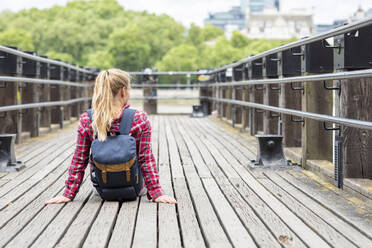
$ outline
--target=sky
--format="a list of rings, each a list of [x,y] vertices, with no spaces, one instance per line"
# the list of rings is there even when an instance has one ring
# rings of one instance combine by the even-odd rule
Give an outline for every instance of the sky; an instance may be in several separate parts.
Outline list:
[[[127,9],[136,10],[140,11],[145,10],[152,13],[154,12],[158,14],[165,13],[187,26],[193,22],[199,25],[203,25],[203,20],[207,17],[209,12],[224,11],[228,10],[235,5],[239,5],[240,1],[238,0],[154,0],[117,0]],[[313,11],[314,15],[314,22],[317,24],[330,24],[336,19],[343,19],[352,15],[357,9],[360,4],[366,10],[372,7],[372,0],[281,0],[281,10],[286,11],[296,8],[305,8],[309,11]],[[9,10],[16,11],[21,9],[34,7],[41,8],[47,8],[56,4],[63,5],[69,0],[0,0],[0,11],[7,9]]]

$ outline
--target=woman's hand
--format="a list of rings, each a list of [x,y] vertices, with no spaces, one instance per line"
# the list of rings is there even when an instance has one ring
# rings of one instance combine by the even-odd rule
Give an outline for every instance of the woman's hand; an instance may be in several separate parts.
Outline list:
[[[162,195],[155,199],[155,202],[162,203],[176,204],[177,202],[173,197],[166,195]]]
[[[58,195],[60,196],[57,196],[49,200],[44,202],[45,205],[52,204],[57,204],[69,202],[72,200],[62,195]]]

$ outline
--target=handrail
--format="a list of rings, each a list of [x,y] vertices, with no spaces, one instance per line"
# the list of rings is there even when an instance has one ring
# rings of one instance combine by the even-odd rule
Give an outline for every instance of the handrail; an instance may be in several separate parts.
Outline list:
[[[202,87],[201,84],[131,84],[131,87],[134,88],[191,88]]]
[[[47,63],[62,66],[70,68],[81,72],[94,74],[94,72],[75,66],[68,64],[64,62],[45,58],[38,56],[26,53],[18,50],[3,46],[0,45],[0,51],[1,51],[18,56],[32,60]]]
[[[16,77],[4,76],[0,76],[0,81],[5,82],[20,82],[24,83],[43,84],[54,84],[67,86],[86,87],[93,87],[94,85],[95,84],[79,83],[66,81],[56,80],[45,79],[31,78]]]
[[[147,96],[145,97],[131,97],[130,100],[195,100],[202,99],[199,96],[195,97],[189,96],[191,97],[183,96],[175,96],[165,97],[151,96]]]
[[[197,75],[206,74],[208,73],[204,73],[193,71],[161,71],[157,72],[127,72],[131,75]]]
[[[313,36],[304,38],[300,40],[290,43],[271,49],[250,57],[242,59],[234,63],[233,63],[220,67],[208,73],[211,74],[230,68],[261,58],[265,57],[269,55],[277,53],[296,47],[308,44],[313,42],[322,40],[342,34],[347,33],[366,26],[372,24],[372,17],[368,17],[358,21],[327,31],[318,34]]]
[[[289,83],[309,81],[309,82],[318,81],[333,80],[354,79],[361,78],[372,77],[372,69],[363,69],[365,70],[350,71],[344,72],[330,73],[313,75],[301,76],[281,78],[270,79],[248,80],[240,81],[226,82],[222,82],[212,83],[208,85],[213,87],[218,86],[245,86],[249,85],[268,84],[272,84]]]
[[[91,100],[92,99],[88,97],[86,98],[78,98],[70,100],[64,101],[57,101],[43,102],[26,104],[12,105],[11,105],[0,107],[0,112],[12,111],[17,110],[28,109],[45,107],[58,106],[60,106],[72,104],[78,102]]]
[[[201,97],[201,99],[206,99],[218,102],[228,103],[238,105],[266,110],[279,113],[306,118],[312,119],[320,121],[324,121],[342,125],[345,126],[364,129],[372,130],[372,122],[363,121],[352,119],[343,118],[309,112],[277,107],[257,103],[249,102],[238,100],[233,100],[221,98],[209,97]]]

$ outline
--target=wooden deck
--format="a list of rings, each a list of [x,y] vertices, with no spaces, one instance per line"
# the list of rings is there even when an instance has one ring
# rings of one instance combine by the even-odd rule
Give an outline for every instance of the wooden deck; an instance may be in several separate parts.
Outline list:
[[[372,200],[359,194],[340,190],[321,180],[308,171],[297,170],[287,171],[251,171],[246,164],[256,156],[256,139],[238,133],[211,119],[193,119],[186,116],[151,116],[153,131],[153,150],[158,162],[161,183],[166,192],[178,200],[178,205],[170,205],[151,203],[144,196],[137,201],[120,204],[116,202],[104,202],[98,197],[92,195],[92,188],[88,173],[75,200],[69,204],[43,206],[44,201],[62,192],[73,152],[76,132],[76,123],[64,130],[17,147],[18,159],[26,162],[26,169],[19,172],[0,175],[0,247],[151,247],[328,247],[372,247]]]

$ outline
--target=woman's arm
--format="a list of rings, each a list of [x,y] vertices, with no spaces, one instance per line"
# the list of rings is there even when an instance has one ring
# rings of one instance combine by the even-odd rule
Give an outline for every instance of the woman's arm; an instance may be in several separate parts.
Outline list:
[[[68,170],[68,177],[65,183],[65,189],[62,196],[58,196],[50,200],[45,202],[45,204],[54,203],[61,203],[73,200],[78,192],[81,184],[84,177],[85,171],[89,161],[89,155],[91,143],[89,136],[89,117],[85,111],[80,117],[77,133],[77,138],[75,150],[70,166]]]

